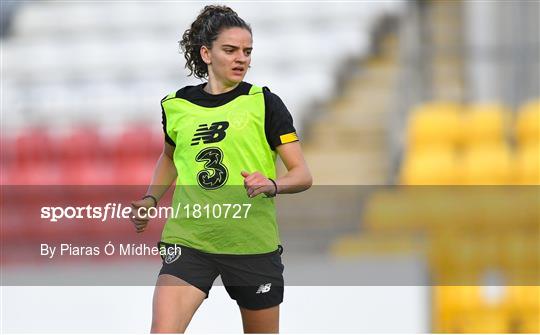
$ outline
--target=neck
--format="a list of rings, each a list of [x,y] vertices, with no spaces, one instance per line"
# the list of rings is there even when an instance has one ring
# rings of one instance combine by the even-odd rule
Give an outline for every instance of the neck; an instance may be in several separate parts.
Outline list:
[[[240,83],[232,83],[229,85],[226,84],[217,80],[212,80],[214,79],[210,77],[207,83],[203,88],[205,92],[215,95],[225,93],[230,91],[237,87]]]

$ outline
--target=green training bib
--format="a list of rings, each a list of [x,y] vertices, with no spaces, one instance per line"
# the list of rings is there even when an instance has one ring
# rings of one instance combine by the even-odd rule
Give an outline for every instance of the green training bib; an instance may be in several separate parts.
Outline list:
[[[167,120],[166,129],[168,135],[175,143],[174,162],[178,175],[172,203],[172,215],[167,220],[162,235],[162,241],[184,245],[209,253],[226,254],[255,254],[275,251],[280,242],[275,212],[274,199],[259,195],[254,198],[249,198],[243,185],[244,181],[240,171],[254,172],[258,171],[270,178],[275,178],[275,164],[276,154],[270,147],[265,136],[265,105],[262,87],[252,86],[248,94],[239,96],[233,100],[219,107],[203,107],[192,103],[185,99],[179,98],[173,93],[161,102]]]

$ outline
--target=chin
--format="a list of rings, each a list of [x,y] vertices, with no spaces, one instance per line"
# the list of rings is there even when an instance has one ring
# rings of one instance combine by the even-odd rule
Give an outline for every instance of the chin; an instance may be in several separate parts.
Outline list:
[[[228,80],[231,84],[237,84],[243,81],[243,80],[245,76],[240,77],[234,76],[233,77],[229,77]]]

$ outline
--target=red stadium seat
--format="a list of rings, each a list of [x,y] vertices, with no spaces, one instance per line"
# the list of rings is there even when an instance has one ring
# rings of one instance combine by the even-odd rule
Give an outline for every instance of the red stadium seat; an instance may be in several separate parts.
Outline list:
[[[145,127],[133,127],[127,129],[116,138],[113,151],[118,160],[127,160],[145,158],[150,158],[157,159],[162,151],[163,143],[163,137],[151,130],[151,128]]]
[[[111,162],[102,159],[106,152],[107,148],[103,143],[102,139],[96,129],[88,128],[74,129],[70,134],[64,137],[59,145],[59,163],[62,173],[62,183],[68,185],[105,185],[112,182],[112,171]]]
[[[15,156],[17,168],[33,167],[35,163],[41,163],[52,160],[56,157],[56,152],[53,141],[48,132],[39,128],[29,128],[18,136],[15,142]]]
[[[157,134],[147,127],[132,127],[123,132],[117,137],[113,146],[113,151],[115,160],[114,167],[114,181],[120,185],[146,185],[151,181],[152,173],[158,158],[162,151],[163,141],[161,134]]]

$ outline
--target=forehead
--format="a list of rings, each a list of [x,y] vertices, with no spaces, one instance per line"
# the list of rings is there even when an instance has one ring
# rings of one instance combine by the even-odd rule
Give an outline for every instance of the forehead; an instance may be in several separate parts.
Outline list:
[[[224,44],[242,47],[250,47],[252,43],[252,37],[249,31],[243,28],[235,27],[230,28],[226,28],[220,31],[215,43],[219,45],[226,45]]]

